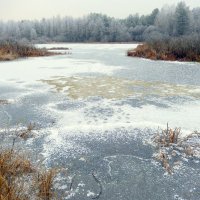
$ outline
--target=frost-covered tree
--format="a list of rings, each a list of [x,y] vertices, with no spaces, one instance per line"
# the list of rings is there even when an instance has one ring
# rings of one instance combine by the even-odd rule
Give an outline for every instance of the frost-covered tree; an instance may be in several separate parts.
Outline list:
[[[31,20],[0,22],[0,39],[11,39],[38,42],[48,42],[52,41],[67,42],[86,42],[90,41],[107,42],[136,41],[141,41],[148,40],[151,38],[162,38],[178,36],[195,33],[200,34],[200,8],[198,8],[191,10],[182,1],[176,6],[164,6],[161,10],[155,9],[148,15],[130,14],[126,19],[118,19],[101,14],[93,13],[80,18],[64,17],[62,18],[58,16],[47,19],[29,21]]]
[[[189,11],[190,13],[189,9],[184,2],[180,2],[180,4],[179,2],[176,8],[175,14],[176,20],[176,31],[177,35],[183,35],[187,33],[189,31],[190,27],[190,21],[189,14],[190,16]]]
[[[191,18],[191,25],[192,31],[200,34],[200,7],[198,8],[194,8],[191,13],[192,13]]]
[[[156,18],[159,13],[159,9],[157,8],[153,10],[151,14],[151,16],[150,14],[147,18],[147,21],[148,25],[154,25],[155,23]]]
[[[35,29],[33,27],[30,32],[30,38],[31,40],[35,40],[37,38],[37,34]]]
[[[133,28],[138,25],[140,24],[140,19],[139,14],[134,14],[136,15],[129,15],[125,20],[125,25],[130,28],[133,27]]]
[[[165,5],[160,11],[155,20],[155,25],[158,29],[159,30],[166,35],[172,36],[175,35],[176,29],[176,22],[175,15],[176,7],[174,6],[169,6]]]
[[[148,29],[148,26],[146,26],[142,25],[138,25],[132,30],[133,40],[138,41],[144,41],[144,39],[143,34],[147,27]]]

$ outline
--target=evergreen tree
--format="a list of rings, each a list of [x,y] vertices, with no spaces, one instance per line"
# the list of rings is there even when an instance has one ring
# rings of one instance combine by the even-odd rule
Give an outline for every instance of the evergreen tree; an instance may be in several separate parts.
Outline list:
[[[186,34],[189,30],[190,19],[189,18],[189,9],[184,2],[181,2],[177,5],[176,10],[176,31],[177,35],[182,35]]]

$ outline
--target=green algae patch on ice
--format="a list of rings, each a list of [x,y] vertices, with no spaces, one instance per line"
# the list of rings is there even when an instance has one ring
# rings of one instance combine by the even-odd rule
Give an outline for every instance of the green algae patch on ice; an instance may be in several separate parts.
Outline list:
[[[74,99],[85,98],[95,96],[100,96],[104,98],[113,99],[119,99],[124,98],[128,96],[132,96],[134,91],[130,88],[132,86],[131,85],[130,81],[117,78],[109,77],[70,77],[68,78],[62,77],[58,78],[56,78],[49,80],[42,80],[42,82],[46,83],[53,87],[57,92],[61,92],[66,91],[71,98]]]
[[[41,80],[42,82],[47,84],[51,86],[55,91],[67,93],[68,96],[73,99],[83,99],[94,96],[98,96],[109,99],[121,99],[132,96],[138,97],[142,98],[149,95],[153,95],[161,97],[168,97],[181,96],[192,97],[198,99],[200,98],[200,86],[194,86],[170,84],[161,82],[150,82],[139,80],[132,80],[108,76],[96,77],[83,77],[79,76],[73,77],[67,77],[59,76],[50,78],[49,80]]]

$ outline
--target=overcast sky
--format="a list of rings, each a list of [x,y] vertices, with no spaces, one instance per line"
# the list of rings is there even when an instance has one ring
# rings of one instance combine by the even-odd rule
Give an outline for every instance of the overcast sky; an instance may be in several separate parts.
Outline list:
[[[155,8],[161,8],[165,4],[177,4],[178,0],[0,0],[0,20],[8,20],[13,19],[11,20],[32,19],[39,19],[43,17],[47,18],[50,17],[59,15],[62,16],[68,16],[79,17],[87,14],[93,12],[102,13],[111,16],[119,18],[123,18],[131,14],[139,13],[140,14],[146,14],[151,12]],[[200,6],[200,0],[184,0],[191,8]]]

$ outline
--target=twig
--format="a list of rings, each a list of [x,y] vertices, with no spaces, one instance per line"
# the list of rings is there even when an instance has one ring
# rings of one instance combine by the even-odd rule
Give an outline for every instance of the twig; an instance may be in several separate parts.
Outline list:
[[[71,179],[70,186],[69,187],[69,191],[67,191],[67,195],[70,195],[71,191],[72,193],[73,188],[74,180],[77,174],[75,174]]]
[[[69,191],[72,191],[73,187],[72,189],[74,181],[74,180],[76,176],[76,174],[72,177],[69,189]]]
[[[102,185],[100,181],[101,180],[98,180],[96,176],[95,176],[93,172],[92,175],[94,179],[98,184],[100,188],[99,194],[95,197],[92,197],[92,199],[99,199],[102,193],[103,189]]]
[[[12,146],[11,151],[12,153],[14,150],[14,149],[16,138],[13,138]]]

